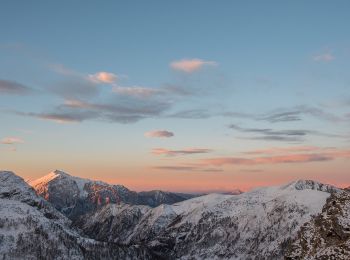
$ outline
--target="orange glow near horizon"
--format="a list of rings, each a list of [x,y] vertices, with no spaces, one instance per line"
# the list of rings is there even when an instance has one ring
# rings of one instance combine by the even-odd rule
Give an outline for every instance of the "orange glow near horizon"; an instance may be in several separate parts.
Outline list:
[[[257,187],[265,186],[280,185],[299,179],[312,179],[320,182],[327,183],[343,188],[350,186],[347,173],[349,168],[349,162],[343,159],[339,159],[331,162],[294,163],[274,165],[266,165],[257,169],[249,167],[225,167],[222,172],[192,172],[153,170],[146,168],[112,168],[95,166],[85,167],[78,167],[80,166],[62,168],[60,169],[74,176],[96,180],[100,180],[112,184],[121,184],[132,190],[138,191],[153,190],[162,190],[178,192],[228,192],[238,189],[243,191],[247,191]],[[44,168],[28,167],[25,172],[19,169],[13,169],[14,172],[27,180],[32,180],[46,175],[54,169]]]

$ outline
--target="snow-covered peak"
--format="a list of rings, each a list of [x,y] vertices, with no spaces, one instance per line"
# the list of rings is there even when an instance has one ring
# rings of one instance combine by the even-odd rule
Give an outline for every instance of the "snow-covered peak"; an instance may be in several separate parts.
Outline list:
[[[54,173],[58,175],[70,176],[72,176],[67,173],[61,170],[57,169],[52,172],[53,173]]]
[[[321,192],[333,193],[341,191],[342,190],[334,186],[328,184],[324,184],[313,180],[305,180],[301,179],[292,182],[284,186],[282,186],[282,188],[287,189],[305,190],[309,189],[310,190],[323,191]]]
[[[46,184],[56,179],[62,178],[75,180],[76,179],[86,180],[76,177],[72,176],[65,172],[60,170],[55,170],[40,178],[28,182],[31,186],[36,187],[34,186]],[[87,179],[86,181],[88,181]]]
[[[68,193],[72,193],[76,194],[81,197],[88,196],[84,188],[87,183],[92,182],[88,179],[79,178],[79,177],[72,176],[65,172],[60,170],[55,170],[44,176],[38,179],[28,182],[28,184],[34,188],[40,195],[49,191],[51,186],[59,187],[64,190]]]
[[[62,175],[63,172],[59,171],[60,170],[56,170],[38,179],[34,180],[30,180],[28,183],[32,186],[34,187],[41,184],[48,183],[53,180],[57,178]],[[65,175],[67,174],[65,173],[64,173]]]
[[[73,176],[61,170],[54,170],[48,174],[38,179],[34,180],[28,182],[28,184],[35,188],[37,190],[43,187],[47,186],[51,184],[56,185],[59,183],[64,183],[65,188],[69,182],[69,184],[70,184],[78,187],[80,194],[80,196],[87,196],[87,194],[85,190],[85,186],[86,184],[103,186],[108,187],[114,186],[117,189],[124,192],[128,191],[128,189],[122,185],[113,185],[100,181],[91,180],[86,178],[82,178],[75,176]]]

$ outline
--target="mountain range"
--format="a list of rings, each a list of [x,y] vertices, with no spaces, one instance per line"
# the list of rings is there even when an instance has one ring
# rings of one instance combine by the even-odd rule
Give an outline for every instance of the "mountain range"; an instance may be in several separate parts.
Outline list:
[[[284,185],[260,188],[236,195],[220,194],[211,194],[198,196],[157,191],[136,193],[122,186],[73,177],[61,171],[55,171],[44,177],[27,183],[11,172],[3,171],[0,175],[0,255],[7,259],[203,259],[350,259],[350,194],[348,190],[310,180],[298,180]]]
[[[110,203],[114,204],[125,203],[133,205],[147,205],[153,207],[163,204],[171,204],[185,200],[199,195],[194,194],[174,193],[157,190],[144,192],[139,192],[132,191],[122,185],[112,185],[104,182],[85,179],[73,176],[59,170],[56,170],[43,177],[32,181],[28,181],[28,184],[34,188],[38,194],[53,205],[57,209],[68,217],[73,220],[89,212],[94,211],[99,208]]]

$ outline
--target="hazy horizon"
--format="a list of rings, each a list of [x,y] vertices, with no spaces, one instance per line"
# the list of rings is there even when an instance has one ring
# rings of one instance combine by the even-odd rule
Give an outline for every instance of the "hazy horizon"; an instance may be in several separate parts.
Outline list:
[[[113,181],[103,180],[99,179],[98,176],[90,178],[83,175],[77,175],[73,173],[68,172],[61,169],[55,169],[37,177],[26,178],[16,172],[13,173],[20,176],[28,183],[42,178],[47,176],[56,171],[61,171],[73,177],[75,177],[92,180],[93,181],[102,181],[114,185],[122,185],[131,190],[137,191],[138,192],[147,191],[160,190],[168,192],[174,192],[195,194],[206,193],[218,193],[233,192],[237,191],[246,192],[250,191],[256,188],[260,188],[272,186],[276,186],[285,185],[289,183],[301,180],[308,180],[306,179],[291,179],[291,180],[272,183],[269,182],[265,184],[257,185],[241,189],[240,187],[236,187],[233,185],[232,187],[224,188],[219,187],[210,189],[199,189],[197,190],[192,188],[184,189],[163,189],[156,186],[147,189],[133,187],[131,183],[131,187],[127,186],[122,183],[117,182]],[[325,182],[322,184],[329,184],[341,188],[346,188],[350,187],[347,183],[338,184],[334,183],[329,183]],[[13,172],[12,170],[6,169],[0,169],[0,171],[8,171]],[[320,181],[315,179],[311,181]]]

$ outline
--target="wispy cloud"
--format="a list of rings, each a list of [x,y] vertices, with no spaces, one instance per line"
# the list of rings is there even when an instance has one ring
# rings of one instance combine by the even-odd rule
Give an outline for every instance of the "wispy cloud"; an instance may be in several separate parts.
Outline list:
[[[151,168],[159,170],[176,171],[197,172],[209,172],[207,173],[214,172],[220,172],[224,171],[220,168],[205,167],[187,166],[180,166],[172,165],[169,165],[165,166],[155,166]]]
[[[63,78],[48,87],[50,91],[62,97],[67,98],[92,98],[96,97],[100,94],[101,90],[98,85],[101,84],[108,84],[112,85],[118,80],[118,76],[116,74],[109,72],[98,72],[94,74],[87,74],[76,71],[72,69],[68,68],[61,64],[50,64],[49,68],[56,73],[63,76]]]
[[[300,116],[302,112],[298,111],[286,111],[288,112],[275,113],[263,115],[258,118],[260,120],[262,120],[267,121],[272,123],[281,122],[285,122],[298,121],[302,120]]]
[[[124,123],[132,123],[147,118],[170,118],[203,119],[214,117],[224,117],[263,121],[274,123],[296,121],[303,120],[306,115],[333,122],[339,122],[347,120],[346,116],[339,117],[319,108],[307,106],[300,106],[256,114],[237,111],[228,111],[222,106],[209,106],[203,103],[200,108],[192,108],[193,101],[190,106],[181,106],[184,110],[177,110],[179,103],[183,104],[203,94],[204,87],[200,84],[193,84],[197,87],[178,84],[168,84],[158,87],[128,86],[121,86],[116,83],[118,75],[108,72],[99,72],[92,74],[80,73],[60,65],[51,65],[51,69],[63,76],[60,80],[48,86],[49,92],[53,93],[64,99],[64,103],[43,112],[19,112],[20,115],[25,115],[58,122],[81,122],[87,120],[93,120]],[[215,62],[196,59],[190,59],[172,62],[177,69],[181,68],[189,72],[195,71],[206,65],[215,65]],[[303,133],[286,133],[274,135],[270,133],[254,137],[258,139],[288,141],[301,141]],[[109,84],[110,90],[117,94],[105,95],[99,83]],[[204,102],[209,101],[204,97]]]
[[[58,123],[76,123],[84,121],[84,120],[96,118],[98,116],[95,112],[87,111],[76,111],[66,112],[62,111],[49,113],[44,113],[24,112],[20,112],[16,111],[15,114],[22,116],[34,117],[39,119],[51,121]]]
[[[213,172],[218,171],[222,171],[221,167],[226,165],[243,166],[269,165],[280,164],[296,164],[301,163],[322,162],[334,160],[340,158],[350,159],[350,149],[340,149],[329,147],[314,147],[300,146],[298,147],[289,147],[273,149],[263,149],[250,152],[246,152],[247,156],[241,157],[230,156],[228,157],[218,157],[202,159],[192,163],[184,163],[177,165],[157,166],[152,168],[167,170],[190,171],[196,171],[200,172],[211,171]],[[240,169],[240,171],[249,172],[261,172],[264,170],[255,168],[251,169]],[[255,155],[252,157],[249,155]],[[254,156],[259,155],[261,156]]]
[[[235,130],[236,130],[240,132],[247,133],[257,134],[260,136],[253,136],[249,138],[252,139],[263,140],[284,141],[302,141],[304,136],[308,134],[308,131],[302,130],[275,130],[267,128],[244,128],[233,124],[228,127]]]
[[[269,156],[249,157],[222,157],[202,159],[199,164],[203,166],[212,166],[235,165],[253,165],[272,164],[295,163],[300,163],[317,162],[328,161],[333,160],[339,158],[350,158],[350,150],[345,149],[327,148],[316,148],[318,147],[302,148],[300,147],[296,149],[292,148],[279,149],[279,150],[287,154],[275,153],[279,155],[273,155],[276,151],[265,150],[257,151],[256,155],[262,153],[269,154]],[[301,152],[296,152],[299,150]],[[289,152],[294,151],[291,153]]]
[[[200,59],[181,59],[183,60],[173,61],[174,62],[170,63],[170,66],[172,69],[188,73],[191,73],[199,70],[204,66],[206,65],[213,66],[217,65],[217,63],[213,61],[207,61]]]
[[[155,131],[150,131],[145,133],[144,135],[145,137],[156,138],[169,138],[174,136],[174,133],[166,130],[153,130]]]
[[[169,117],[191,119],[202,119],[214,117],[225,117],[232,118],[247,119],[257,121],[265,121],[271,123],[291,122],[296,121],[300,121],[306,118],[304,116],[311,116],[320,120],[332,122],[342,122],[346,120],[346,118],[331,113],[320,108],[306,105],[299,105],[289,108],[280,108],[270,111],[262,113],[255,113],[257,114],[243,112],[239,111],[228,111],[223,109],[203,108],[181,110],[168,115]]]
[[[212,112],[207,109],[191,109],[187,110],[182,110],[168,115],[168,117],[178,118],[189,119],[202,119],[209,118],[213,116],[214,116]]]
[[[137,86],[129,87],[114,86],[112,89],[112,91],[121,95],[129,96],[139,98],[147,98],[152,97],[156,95],[164,94],[164,91],[160,89],[149,88]]]
[[[154,100],[137,100],[139,101],[124,99],[115,99],[107,103],[96,103],[84,101],[77,99],[67,99],[63,104],[58,106],[51,112],[44,112],[40,113],[32,112],[23,112],[15,111],[14,113],[18,115],[34,117],[46,120],[48,120],[60,123],[64,123],[81,122],[87,120],[97,120],[110,122],[127,123],[132,123],[145,118],[158,117],[166,110],[170,108],[170,103]]]
[[[48,90],[57,95],[66,99],[91,98],[97,97],[101,90],[98,88],[96,83],[84,77],[74,75],[70,75],[72,76],[68,76],[49,86],[48,85]]]
[[[85,77],[84,74],[77,72],[74,70],[66,67],[62,64],[52,63],[53,64],[48,64],[48,68],[52,71],[58,74],[66,76],[74,76]]]
[[[335,56],[330,52],[323,52],[325,53],[321,53],[313,56],[313,60],[317,62],[329,62],[334,60],[335,58]]]
[[[172,91],[166,88],[162,89],[138,87],[122,87],[117,85],[118,75],[108,72],[100,72],[89,75],[72,70],[62,65],[50,65],[51,69],[64,77],[58,82],[48,87],[48,90],[65,99],[64,103],[56,106],[49,111],[41,112],[14,112],[19,115],[35,117],[60,123],[81,122],[87,120],[104,121],[122,123],[132,123],[146,118],[159,117],[167,110],[171,108],[173,101],[169,98],[164,98],[165,94],[172,95]],[[111,92],[115,92],[119,95],[102,95],[102,89],[97,85],[102,84],[109,84],[111,88]]]
[[[2,94],[9,95],[25,95],[33,93],[34,91],[33,89],[22,84],[15,82],[16,81],[2,80],[0,78],[0,95],[4,95]]]
[[[86,74],[78,72],[72,69],[66,67],[62,64],[49,64],[49,68],[53,71],[59,74],[70,77],[76,77],[90,81],[91,81],[98,84],[101,83],[105,83],[110,84],[115,83],[118,79],[119,78],[116,74],[109,72],[102,71],[94,73],[95,74]]]
[[[320,108],[306,105],[299,105],[294,107],[288,108],[281,108],[258,115],[250,115],[252,119],[270,122],[270,123],[287,122],[298,121],[302,120],[306,116],[311,116],[318,119],[333,122],[340,122],[344,120],[344,119]]]
[[[213,151],[211,149],[199,148],[189,148],[181,150],[172,150],[161,148],[157,148],[152,150],[152,153],[156,155],[161,155],[172,156],[183,155],[200,154],[209,153]]]
[[[262,172],[265,170],[259,169],[241,169],[240,172],[244,172],[253,173]]]
[[[259,154],[263,154],[267,155],[272,154],[280,154],[304,152],[327,151],[325,150],[330,151],[336,149],[332,147],[320,148],[322,147],[310,146],[292,146],[290,147],[274,147],[270,148],[253,150],[254,151],[243,152],[246,154],[253,154],[251,155]]]
[[[196,167],[184,166],[156,166],[152,168],[155,168],[153,169],[163,170],[180,171],[192,171],[197,169]]]
[[[17,137],[6,137],[2,139],[1,142],[3,144],[11,145],[20,143],[24,143],[24,142],[21,138]]]
[[[304,141],[304,138],[308,135],[314,135],[328,137],[344,137],[344,136],[333,134],[329,134],[311,130],[295,129],[297,130],[276,130],[268,128],[245,128],[237,125],[233,124],[228,127],[243,133],[254,134],[258,134],[255,136],[251,136],[247,139],[259,140],[280,141],[299,142]]]
[[[326,155],[318,154],[299,154],[295,155],[276,156],[266,157],[248,158],[230,157],[214,158],[206,159],[202,160],[202,164],[205,165],[221,166],[226,165],[250,165],[269,164],[292,163],[300,163],[320,161],[325,161],[332,160],[332,157]]]

